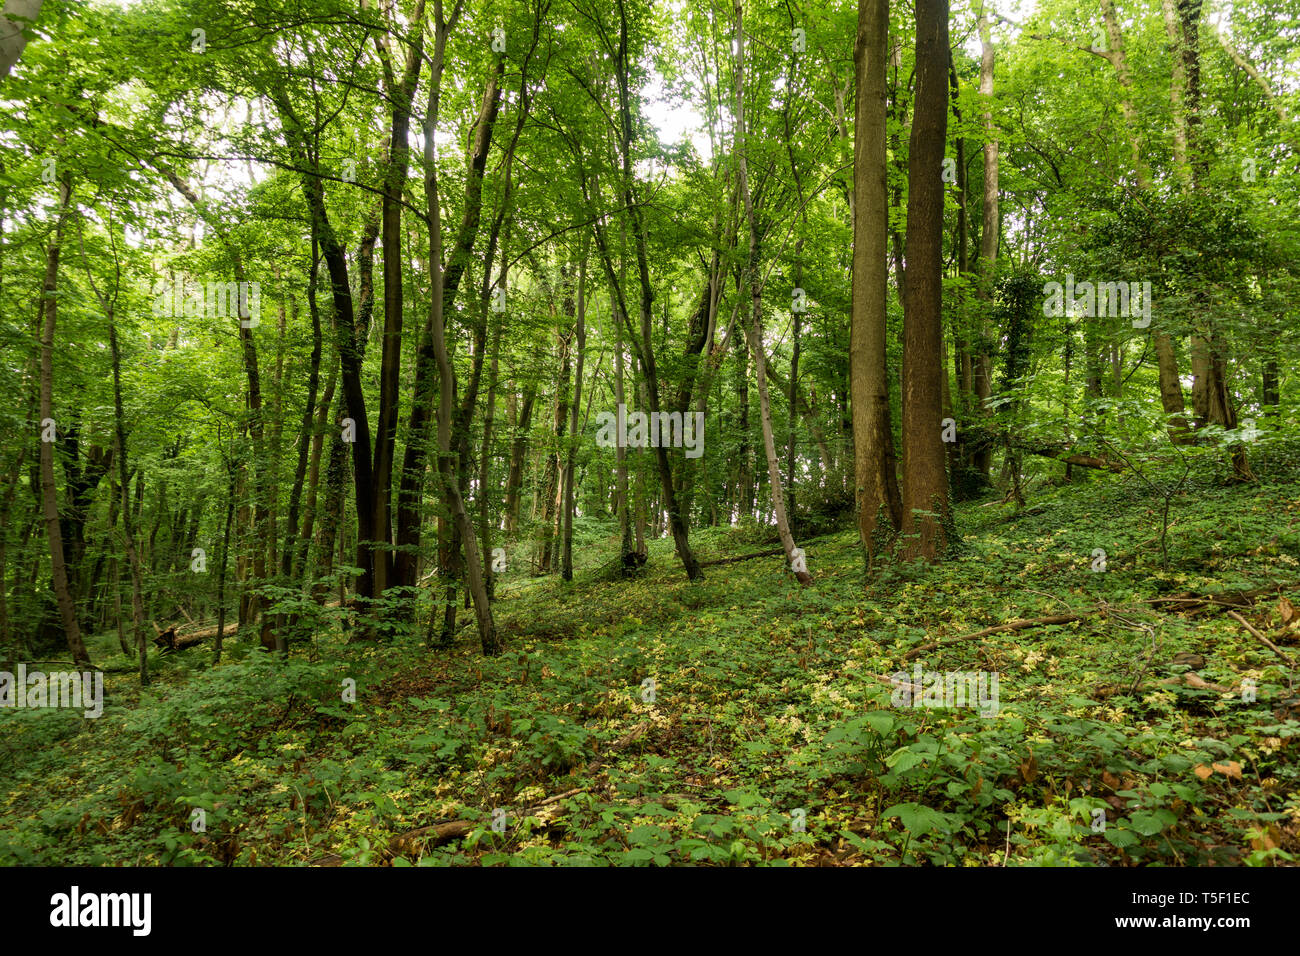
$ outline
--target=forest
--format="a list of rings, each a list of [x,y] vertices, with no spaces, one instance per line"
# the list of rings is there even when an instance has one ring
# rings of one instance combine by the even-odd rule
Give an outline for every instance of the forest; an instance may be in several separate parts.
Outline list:
[[[236,0],[3,0],[0,17],[0,388],[13,402],[0,411],[0,866],[526,866],[1285,867],[1300,855],[1300,2],[1292,0]]]

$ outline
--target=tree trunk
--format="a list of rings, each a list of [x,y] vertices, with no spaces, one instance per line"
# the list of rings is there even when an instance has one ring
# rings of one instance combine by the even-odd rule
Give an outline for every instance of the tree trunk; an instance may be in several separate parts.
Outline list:
[[[278,109],[290,143],[291,153],[302,170],[300,177],[304,195],[312,221],[312,233],[318,237],[331,284],[336,346],[339,355],[346,417],[351,420],[353,479],[357,520],[357,544],[356,565],[362,570],[357,585],[358,594],[367,599],[375,597],[374,539],[374,482],[371,436],[362,380],[362,369],[369,318],[366,302],[370,254],[376,235],[368,225],[364,233],[358,265],[361,271],[362,313],[358,322],[349,281],[346,253],[329,219],[321,176],[317,172],[307,145],[309,137],[283,90],[271,90],[270,94]]]
[[[983,307],[979,310],[973,361],[973,389],[977,413],[988,414],[987,402],[991,395],[991,360],[986,343],[989,335],[987,310],[991,306],[992,291],[1000,234],[999,193],[999,145],[991,109],[994,92],[994,49],[992,44],[987,10],[981,6],[978,23],[981,46],[981,61],[979,91],[985,105],[982,116],[985,138],[983,150],[984,179],[980,244],[978,297]],[[983,476],[988,477],[991,460],[991,447],[985,446],[974,453],[972,464]]]
[[[229,475],[226,512],[222,540],[222,550],[219,564],[217,600],[217,630],[214,641],[213,664],[220,663],[223,645],[226,610],[225,592],[232,521],[234,513],[235,493],[235,471],[231,462],[227,462],[226,466]]]
[[[70,588],[58,515],[58,498],[53,459],[55,431],[47,436],[46,429],[58,429],[53,417],[53,346],[57,321],[59,261],[64,228],[68,216],[71,191],[70,179],[66,174],[60,182],[60,206],[56,226],[47,251],[43,288],[44,314],[40,359],[39,423],[42,430],[40,448],[40,477],[42,508],[51,560],[53,586],[67,642],[76,665],[89,667],[91,661],[82,637]]]
[[[403,320],[403,268],[401,215],[410,154],[408,142],[412,104],[423,59],[424,31],[424,0],[418,0],[405,48],[406,58],[403,73],[396,75],[384,33],[376,42],[384,72],[386,98],[391,110],[391,119],[388,160],[383,183],[381,239],[383,251],[384,313],[378,419],[375,432],[373,524],[378,550],[374,558],[376,598],[391,584],[413,587],[413,553],[403,564],[403,573],[396,574],[394,553],[389,546],[393,543],[392,514],[393,470],[398,422]]]
[[[934,560],[948,545],[949,504],[941,429],[942,277],[943,184],[941,176],[947,124],[948,0],[916,0],[916,99],[910,141],[906,252],[908,274],[904,309],[903,408],[904,481],[903,486],[903,533],[908,536],[904,556]]]
[[[888,213],[886,138],[886,45],[889,21],[888,0],[859,0],[856,49],[857,95],[854,148],[855,215],[853,225],[852,312],[850,335],[850,382],[854,446],[855,501],[860,539],[870,563],[882,545],[900,527],[902,516],[893,441],[886,352],[888,281],[887,247]]]
[[[461,278],[469,263],[481,220],[483,176],[500,102],[501,57],[495,58],[487,78],[471,140],[461,222],[453,248],[444,266],[442,257],[441,214],[436,174],[431,178],[428,165],[436,160],[432,141],[425,144],[427,213],[426,224],[431,231],[435,211],[438,224],[438,258],[431,258],[430,269],[436,276],[437,308],[431,303],[416,355],[414,387],[397,506],[398,580],[411,584],[422,534],[420,507],[420,488],[424,477],[429,423],[434,401],[434,378],[440,372],[434,345],[434,321],[441,322],[456,296]],[[445,43],[455,18],[452,23],[439,24],[431,70],[429,108],[436,110],[440,101]],[[448,384],[454,399],[456,386],[454,380]],[[461,429],[457,427],[457,448],[461,445]],[[425,116],[426,135],[433,128]]]
[[[616,501],[615,506],[620,528],[620,560],[624,573],[631,573],[637,566],[634,554],[640,552],[641,544],[634,542],[633,531],[632,509],[629,494],[627,450],[621,442],[615,446],[616,470]],[[611,295],[611,311],[615,326],[615,398],[617,407],[624,407],[626,402],[625,378],[624,343],[623,335],[624,321]]]
[[[770,497],[779,535],[792,571],[799,582],[806,585],[812,580],[790,530],[772,424],[770,401],[765,372],[765,355],[762,339],[762,284],[758,276],[760,249],[759,225],[748,181],[747,151],[749,147],[746,123],[744,95],[745,37],[743,22],[743,0],[735,0],[735,139],[737,178],[748,229],[748,253],[745,268],[745,284],[750,294],[751,303],[748,339],[755,366],[760,400],[760,421],[768,472]]]
[[[579,258],[576,313],[576,339],[577,353],[570,427],[570,438],[564,480],[562,578],[566,581],[573,580],[572,539],[574,512],[574,487],[580,407],[581,401],[586,339],[585,319],[586,301],[587,251],[585,240]]]
[[[458,479],[459,469],[451,445],[455,381],[445,339],[444,320],[444,273],[442,262],[441,216],[435,150],[435,132],[438,120],[442,67],[447,37],[453,24],[444,22],[439,15],[436,30],[429,99],[424,125],[426,217],[429,235],[429,270],[431,285],[427,329],[438,375],[439,397],[437,428],[439,467],[443,490],[462,542],[469,587],[473,599],[482,651],[485,655],[494,656],[502,650],[495,626],[483,576],[474,528],[468,516]],[[495,79],[501,69],[499,59],[485,98],[496,104]],[[476,139],[490,134],[490,122],[480,125]]]
[[[532,414],[536,397],[536,384],[530,382],[525,389],[517,420],[514,424],[514,431],[507,477],[504,523],[504,530],[510,536],[518,531],[522,484],[528,449],[528,438]]]

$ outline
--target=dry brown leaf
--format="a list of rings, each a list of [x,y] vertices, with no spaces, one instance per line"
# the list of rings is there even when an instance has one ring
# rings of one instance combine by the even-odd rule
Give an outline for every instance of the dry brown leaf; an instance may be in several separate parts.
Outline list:
[[[1019,768],[1022,779],[1028,784],[1033,782],[1038,775],[1038,767],[1036,759],[1032,753],[1021,763]]]
[[[1261,832],[1260,836],[1251,840],[1252,848],[1258,851],[1276,849],[1280,844],[1282,835],[1275,824],[1270,824],[1265,830]]]
[[[1278,607],[1281,617],[1283,626],[1290,624],[1297,616],[1298,612],[1290,600],[1283,595],[1279,600]]]
[[[1202,780],[1208,780],[1214,773],[1213,768],[1206,765],[1198,765],[1194,767],[1194,774]]]
[[[1240,763],[1235,761],[1229,761],[1213,764],[1213,770],[1232,779],[1242,779],[1242,772]]]
[[[1218,692],[1230,692],[1231,689],[1218,684],[1206,681],[1193,671],[1188,671],[1181,675],[1183,684],[1197,689],[1210,690]]]

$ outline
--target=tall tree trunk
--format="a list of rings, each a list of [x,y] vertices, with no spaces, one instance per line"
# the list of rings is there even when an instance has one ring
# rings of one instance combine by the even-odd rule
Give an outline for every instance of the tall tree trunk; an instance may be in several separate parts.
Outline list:
[[[298,573],[305,577],[311,577],[314,573],[308,563],[311,543],[314,539],[321,472],[320,466],[323,452],[325,432],[328,424],[337,382],[338,370],[337,358],[332,358],[330,375],[323,395],[318,405],[314,423],[307,480],[307,496],[303,511],[302,528],[297,545],[298,553],[293,564]]]
[[[579,270],[577,286],[576,321],[576,341],[577,353],[570,427],[570,438],[565,469],[563,515],[564,527],[561,575],[564,581],[573,580],[572,540],[574,513],[574,486],[580,410],[586,341],[585,316],[586,302],[587,250],[585,240],[579,258]]]
[[[1173,52],[1170,93],[1174,122],[1175,162],[1181,188],[1188,195],[1195,195],[1203,188],[1208,174],[1208,157],[1202,135],[1199,41],[1202,0],[1161,0],[1167,31]],[[1193,375],[1193,405],[1199,425],[1212,424],[1231,430],[1237,428],[1237,415],[1229,384],[1229,347],[1226,334],[1216,320],[1213,307],[1202,284],[1193,290],[1193,330],[1190,343]],[[1254,480],[1244,444],[1233,445],[1233,465],[1235,476],[1242,480]]]
[[[322,332],[315,292],[318,259],[316,245],[313,241],[313,263],[310,271],[307,295],[313,335],[312,348],[309,359],[307,395],[298,440],[297,458],[290,496],[282,555],[281,572],[288,583],[303,570],[298,564],[299,510],[302,498],[303,486],[307,473],[316,417],[322,347]]]
[[[225,594],[232,520],[234,515],[235,493],[235,471],[231,462],[226,461],[228,476],[227,502],[222,541],[222,550],[219,563],[217,601],[217,632],[214,639],[213,664],[220,663],[223,647],[226,612],[226,603]]]
[[[886,64],[889,17],[888,0],[859,0],[855,64],[857,96],[854,144],[854,194],[852,302],[850,337],[850,379],[854,448],[855,501],[860,539],[870,562],[883,544],[901,525],[902,511],[893,441],[887,363],[888,264],[887,259],[888,211],[886,138]]]
[[[435,309],[431,302],[416,355],[414,387],[398,497],[396,539],[398,546],[396,577],[405,584],[412,584],[422,534],[420,491],[425,472],[429,422],[434,408],[435,378],[439,371],[434,345],[433,324],[449,311],[471,257],[481,220],[483,176],[501,98],[502,60],[498,57],[490,68],[472,137],[466,175],[464,206],[457,236],[445,266],[442,258],[441,215],[436,174],[430,180],[430,165],[435,159],[433,141],[425,142],[426,198],[431,204],[425,217],[438,213],[438,258],[431,260],[430,268],[436,275],[436,292],[440,297]],[[430,82],[430,108],[435,108],[440,99],[446,37],[459,13],[459,6],[450,23],[443,23],[439,12],[441,39],[436,36]],[[457,449],[463,444],[459,426],[455,435]],[[427,136],[432,129],[426,115],[425,130]],[[456,386],[454,380],[450,384],[454,398]]]
[[[1145,192],[1151,188],[1151,177],[1144,158],[1139,121],[1132,100],[1132,75],[1126,57],[1123,36],[1113,0],[1100,0],[1109,48],[1105,56],[1115,69],[1122,91],[1120,104],[1129,140],[1138,187]],[[1184,415],[1185,407],[1173,341],[1167,332],[1152,330],[1157,360],[1159,390],[1163,409],[1169,421],[1168,432],[1172,442],[1182,444],[1190,441],[1190,427]]]
[[[625,0],[616,0],[619,20],[618,40],[612,56],[615,80],[618,88],[618,131],[621,166],[620,187],[624,213],[630,226],[635,252],[640,295],[639,300],[640,335],[632,334],[630,340],[638,360],[649,398],[648,412],[652,415],[661,411],[661,391],[651,331],[654,292],[649,269],[648,245],[640,204],[637,199],[633,169],[632,101],[630,92],[631,56],[629,49],[629,25]],[[667,448],[662,443],[653,450],[662,489],[662,502],[666,510],[677,554],[690,581],[699,581],[704,576],[690,546],[688,517],[682,509],[674,486],[673,475]],[[619,300],[619,312],[625,319],[629,319],[624,290],[614,276],[604,229],[596,223],[596,236],[607,275]]]
[[[735,371],[735,388],[739,413],[737,426],[738,446],[735,463],[738,512],[741,517],[752,517],[754,512],[754,478],[750,440],[748,377],[747,363],[748,355],[742,337],[737,335],[734,345]],[[738,298],[743,290],[737,287]]]
[[[503,324],[498,322],[493,329],[489,364],[489,380],[484,412],[482,444],[479,462],[478,495],[478,530],[485,576],[485,585],[490,599],[494,599],[496,575],[492,561],[491,528],[490,519],[492,495],[487,492],[491,475],[492,454],[498,372],[498,360]]]
[[[382,594],[390,584],[413,587],[413,561],[404,561],[402,573],[396,574],[391,516],[393,472],[398,422],[403,320],[403,265],[401,215],[410,154],[408,142],[412,104],[423,60],[425,0],[418,0],[406,43],[406,60],[402,73],[397,75],[385,38],[376,40],[385,77],[386,98],[391,109],[391,119],[388,161],[383,183],[381,240],[383,250],[384,312],[378,420],[375,431],[373,525],[379,551],[374,556],[375,596]]]
[[[290,144],[290,151],[301,170],[300,177],[305,200],[312,219],[312,232],[318,239],[331,284],[336,345],[340,358],[343,393],[352,446],[354,495],[357,518],[357,542],[356,565],[362,570],[356,588],[363,599],[375,597],[374,539],[374,483],[371,435],[362,379],[362,369],[369,318],[365,303],[370,251],[376,235],[367,227],[361,249],[362,312],[359,324],[350,286],[346,253],[329,219],[322,180],[315,157],[309,147],[310,137],[283,89],[273,89],[268,93],[276,104]]]
[[[71,192],[70,178],[66,173],[60,181],[60,207],[54,232],[47,251],[43,288],[44,316],[40,356],[39,422],[42,432],[40,446],[40,477],[42,508],[50,556],[54,590],[67,642],[75,664],[88,667],[91,661],[82,637],[70,588],[58,515],[58,498],[53,459],[55,433],[47,436],[46,429],[58,427],[53,418],[53,346],[57,321],[59,261],[64,229],[68,217]]]
[[[973,389],[978,413],[989,414],[987,402],[991,395],[991,378],[992,364],[987,345],[989,335],[988,326],[1000,232],[999,195],[999,144],[992,114],[995,56],[991,38],[987,9],[981,6],[978,22],[981,50],[979,92],[984,104],[982,116],[985,138],[983,150],[984,168],[984,184],[980,241],[978,297],[982,305],[979,311],[973,362]],[[986,442],[973,456],[972,464],[983,476],[988,477],[991,461],[991,448]]]
[[[8,0],[2,5],[3,12],[0,16],[0,81],[8,76],[11,69],[21,56],[26,44],[26,37],[24,33],[38,17],[44,0]]]
[[[620,561],[625,574],[634,572],[637,566],[634,554],[642,553],[640,543],[634,542],[632,508],[629,498],[629,487],[627,449],[620,441],[615,447],[616,469],[616,509],[620,530]],[[615,325],[615,398],[617,407],[624,407],[626,402],[624,346],[623,330],[624,322],[615,299],[611,295],[611,312]]]
[[[482,651],[487,656],[499,654],[502,648],[495,626],[483,576],[474,528],[469,519],[458,479],[459,469],[451,444],[454,402],[455,379],[445,339],[444,318],[444,273],[442,265],[441,218],[435,150],[435,135],[439,112],[441,77],[447,37],[460,11],[459,5],[449,22],[443,20],[441,0],[435,0],[436,18],[435,48],[432,61],[429,100],[424,126],[426,216],[429,235],[429,270],[431,282],[428,328],[438,376],[438,398],[437,434],[439,453],[439,472],[445,497],[462,542],[469,587],[473,600]],[[488,135],[490,123],[480,125],[479,135]],[[499,59],[489,87],[493,87],[500,68]],[[494,103],[499,100],[494,91],[490,98]]]
[[[797,549],[789,524],[773,431],[762,338],[762,283],[758,275],[760,252],[760,229],[748,180],[747,153],[749,146],[746,122],[744,89],[745,37],[743,22],[743,0],[735,0],[735,80],[736,156],[737,178],[748,229],[748,252],[745,269],[745,283],[751,298],[750,319],[747,330],[750,350],[754,358],[760,401],[760,421],[767,463],[770,496],[779,536],[792,571],[799,582],[806,585],[812,580],[801,552]]]
[[[143,627],[144,620],[143,597],[143,573],[135,539],[134,526],[129,498],[129,478],[127,436],[121,386],[120,353],[113,310],[110,304],[108,308],[110,347],[113,375],[115,432],[124,540],[132,587],[132,642],[137,651],[140,681],[144,685],[149,684],[146,640]]]
[[[527,458],[529,430],[531,426],[531,419],[536,397],[536,383],[530,382],[526,385],[514,429],[507,478],[504,523],[504,529],[507,535],[513,535],[518,531],[523,476]]]
[[[904,555],[933,561],[948,544],[949,508],[943,445],[941,438],[942,270],[943,188],[942,169],[947,123],[948,0],[916,0],[916,98],[910,141],[906,252],[908,274],[904,310],[903,406],[904,481],[903,486],[903,531],[907,538]]]
[[[570,414],[569,404],[572,369],[571,349],[575,328],[567,323],[573,318],[574,305],[569,278],[562,265],[561,274],[564,316],[567,327],[557,336],[560,356],[560,371],[556,382],[552,448],[547,453],[541,500],[542,507],[536,540],[538,573],[547,574],[554,570],[552,559],[556,536],[555,532],[563,491],[561,479],[562,457],[565,453],[566,437]]]

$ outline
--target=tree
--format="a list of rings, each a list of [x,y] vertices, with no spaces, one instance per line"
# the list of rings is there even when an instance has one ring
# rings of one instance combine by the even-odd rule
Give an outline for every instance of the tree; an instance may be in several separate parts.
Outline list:
[[[886,351],[888,284],[887,239],[888,235],[886,66],[889,13],[888,0],[859,0],[855,62],[857,95],[854,132],[852,324],[850,338],[850,378],[853,414],[855,497],[859,535],[870,562],[876,557],[884,540],[900,528],[902,515],[894,450]]]
[[[45,274],[42,292],[43,322],[40,346],[40,378],[39,421],[41,429],[40,460],[40,477],[42,508],[50,556],[53,587],[70,653],[77,665],[90,666],[90,658],[82,636],[70,586],[59,524],[58,494],[54,473],[53,451],[58,424],[53,416],[53,356],[58,310],[59,261],[65,227],[69,213],[72,189],[71,172],[65,172],[59,179],[59,203],[56,222],[47,249]]]
[[[942,174],[948,111],[948,12],[946,0],[916,0],[916,95],[909,151],[906,251],[907,277],[904,298],[903,415],[903,533],[907,538],[903,554],[933,561],[948,544],[949,510],[947,480],[941,432],[942,257],[943,201]]]

